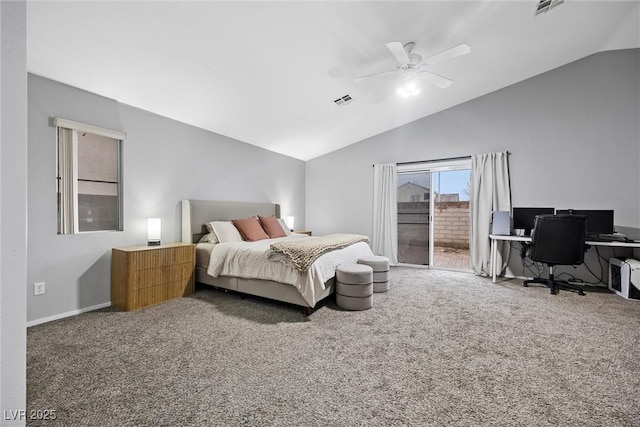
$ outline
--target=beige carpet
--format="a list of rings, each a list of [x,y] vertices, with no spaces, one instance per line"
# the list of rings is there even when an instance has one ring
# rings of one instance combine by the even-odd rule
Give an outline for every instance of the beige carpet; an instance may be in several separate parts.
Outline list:
[[[589,292],[585,297],[562,291],[555,297],[542,287],[522,288],[520,280],[492,284],[490,280],[468,274],[425,269],[393,268],[392,290],[387,293],[374,295],[374,308],[360,312],[340,311],[331,302],[307,318],[293,307],[251,298],[246,299],[207,288],[191,296],[135,312],[99,311],[28,328],[28,410],[56,410],[56,421],[32,421],[30,425],[99,426],[213,425],[218,426],[352,426],[356,425],[469,426],[640,426],[640,304],[608,293]]]

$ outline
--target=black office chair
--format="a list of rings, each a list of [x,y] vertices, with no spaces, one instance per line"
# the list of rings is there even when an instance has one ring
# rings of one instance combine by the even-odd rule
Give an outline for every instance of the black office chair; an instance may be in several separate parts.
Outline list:
[[[587,247],[585,243],[586,235],[586,216],[580,215],[538,215],[535,219],[529,258],[534,261],[547,264],[549,268],[549,279],[537,278],[525,280],[523,286],[527,287],[529,283],[541,283],[551,288],[551,294],[556,294],[558,289],[564,289],[576,291],[581,295],[585,295],[582,288],[564,281],[554,279],[554,265],[575,265],[582,264]]]

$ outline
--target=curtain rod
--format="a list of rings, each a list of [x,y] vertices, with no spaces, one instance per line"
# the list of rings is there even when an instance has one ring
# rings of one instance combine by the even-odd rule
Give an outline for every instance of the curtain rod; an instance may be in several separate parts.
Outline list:
[[[396,165],[405,165],[423,163],[437,162],[444,161],[462,160],[467,159],[471,159],[472,156],[460,156],[458,157],[445,158],[426,160],[417,161],[401,162],[397,162]],[[507,154],[511,156],[511,152],[507,151]],[[375,166],[375,164],[371,166]]]
[[[467,159],[471,159],[471,156],[461,156],[457,157],[446,158],[436,159],[418,161],[402,162],[395,163],[398,165],[405,165],[421,163],[425,163],[442,161],[459,160]]]
[[[423,160],[419,161],[401,162],[397,162],[396,165],[405,165],[423,163],[429,163],[443,161],[456,160],[471,159],[471,156],[461,156],[459,157],[445,158],[439,159]],[[374,164],[373,163],[372,167],[376,165]]]

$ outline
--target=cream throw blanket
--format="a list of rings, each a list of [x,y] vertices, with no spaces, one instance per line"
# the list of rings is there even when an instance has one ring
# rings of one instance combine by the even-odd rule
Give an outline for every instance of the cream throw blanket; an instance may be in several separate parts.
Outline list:
[[[268,260],[282,262],[290,266],[300,272],[305,273],[313,262],[319,257],[325,253],[334,250],[341,249],[359,242],[370,242],[367,236],[355,234],[331,234],[326,236],[314,237],[293,241],[282,241],[271,244],[268,256]]]

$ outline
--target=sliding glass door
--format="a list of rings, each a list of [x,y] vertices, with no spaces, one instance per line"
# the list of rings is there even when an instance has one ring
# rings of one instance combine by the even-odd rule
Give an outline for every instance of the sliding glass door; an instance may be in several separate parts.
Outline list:
[[[432,224],[433,241],[431,266],[451,269],[470,269],[469,248],[469,234],[470,213],[469,209],[470,189],[470,168],[468,169],[456,169],[440,170],[432,172],[433,185],[435,190],[433,195]]]
[[[398,247],[398,261],[402,263],[424,265],[430,265],[430,231],[431,175],[429,171],[398,173],[397,179]]]
[[[470,187],[470,159],[457,160],[398,165],[398,259],[400,263],[430,266],[451,269],[470,270],[469,253],[469,209]]]

